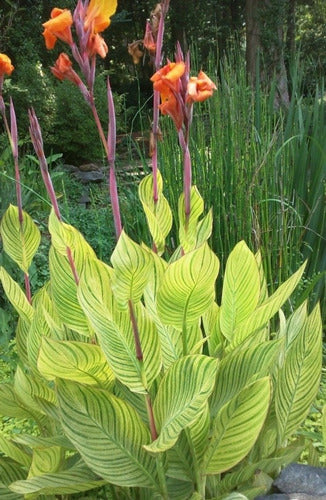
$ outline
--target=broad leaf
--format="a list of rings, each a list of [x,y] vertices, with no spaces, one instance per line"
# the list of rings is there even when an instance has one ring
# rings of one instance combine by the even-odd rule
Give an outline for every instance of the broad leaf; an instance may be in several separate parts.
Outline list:
[[[111,257],[111,261],[114,268],[114,272],[112,276],[112,289],[118,304],[121,309],[127,309],[129,300],[135,303],[139,302],[143,294],[144,289],[149,279],[153,264],[150,253],[129,238],[123,230]]]
[[[40,495],[67,495],[84,492],[94,488],[98,488],[106,483],[106,481],[102,480],[86,466],[83,462],[80,462],[68,469],[54,473],[45,474],[41,476],[37,476],[26,480],[21,480],[13,482],[10,486],[11,490],[23,495],[33,494]]]
[[[142,446],[150,441],[149,432],[134,409],[118,398],[104,391],[82,386],[70,382],[59,380],[58,385],[58,394],[62,416],[62,424],[65,433],[75,446],[88,466],[104,479],[116,485],[130,487],[138,486],[156,488],[155,467],[155,460],[145,453]]]
[[[16,444],[12,441],[8,439],[1,435],[0,436],[0,452],[14,460],[16,462],[26,467],[30,467],[32,458],[30,454],[29,454],[21,447]]]
[[[224,278],[222,296],[220,315],[220,325],[223,335],[231,342],[234,335],[235,328],[254,311],[258,303],[260,292],[260,277],[257,262],[254,255],[249,249],[244,241],[240,241],[233,249],[227,261]]]
[[[208,344],[209,354],[214,357],[219,357],[223,351],[223,343],[224,339],[220,327],[219,319],[220,313],[220,307],[214,301],[210,307],[203,316],[203,322],[204,330],[208,340]]]
[[[184,201],[184,194],[180,194],[178,205],[178,211],[180,227],[179,228],[179,236],[180,244],[184,251],[186,253],[192,250],[196,247],[197,239],[197,232],[198,218],[202,215],[204,208],[204,202],[196,186],[191,186],[190,200],[191,210],[187,225],[186,223],[186,219]]]
[[[281,341],[269,341],[259,345],[233,351],[227,355],[221,360],[217,374],[215,386],[210,399],[210,407],[212,415],[215,416],[221,407],[224,405],[250,383],[257,379],[265,376],[269,374],[272,366],[274,364],[281,347]]]
[[[34,311],[32,305],[28,301],[25,294],[21,288],[11,277],[4,268],[0,266],[0,280],[7,296],[9,300],[18,313],[22,320],[24,321],[29,325],[33,317]]]
[[[20,224],[19,218],[18,207],[10,205],[6,211],[1,221],[0,230],[3,243],[3,247],[5,251],[26,274],[27,274],[33,258],[38,248],[41,239],[40,232],[30,216],[25,212],[22,213],[23,217]]]
[[[157,193],[158,197],[156,202],[154,202],[153,195],[153,174],[148,175],[140,182],[138,191],[140,200],[142,204],[146,217],[149,228],[151,234],[159,255],[163,253],[165,246],[165,239],[172,227],[172,214],[168,203],[162,192],[163,186],[162,176],[158,170],[157,173]]]
[[[98,386],[106,389],[111,390],[114,384],[114,376],[100,347],[96,345],[79,342],[67,341],[57,341],[44,337],[43,339],[38,361],[38,368],[40,372],[46,379],[53,380],[60,378],[71,380],[88,385]]]
[[[274,316],[290,296],[298,284],[301,278],[305,268],[305,262],[290,278],[281,285],[279,287],[273,294],[262,303],[246,318],[236,326],[232,343],[229,348],[233,348],[242,343],[252,333],[260,329],[267,324],[270,319]]]
[[[316,395],[319,387],[322,359],[322,327],[319,307],[317,305],[306,320],[304,326],[297,335],[288,348],[283,366],[280,371],[277,381],[275,397],[275,409],[277,417],[278,431],[281,442],[293,433],[299,426],[303,422]]]
[[[185,255],[175,262],[169,265],[166,271],[160,288],[157,297],[157,307],[159,315],[163,323],[182,329],[186,325],[190,325],[194,324],[213,302],[215,294],[214,286],[219,268],[219,262],[216,256],[210,249],[206,243],[197,249]]]
[[[64,458],[64,454],[62,449],[58,446],[48,446],[50,447],[34,448],[33,453],[33,457],[31,466],[29,471],[28,478],[29,479],[36,476],[43,476],[41,475],[57,472],[62,464]]]
[[[182,430],[192,425],[197,419],[199,413],[203,412],[208,398],[213,389],[214,381],[217,368],[217,361],[207,356],[199,355],[186,356],[175,362],[166,373],[161,381],[153,407],[155,419],[158,427],[159,435],[155,441],[145,447],[147,450],[155,453],[165,451],[173,446]]]
[[[73,276],[72,271],[67,258],[54,249],[52,245],[49,254],[49,263],[51,279],[51,291],[54,304],[61,320],[67,327],[85,336],[92,336],[92,333],[89,322],[77,300],[77,286]]]
[[[141,303],[132,306],[133,313],[137,324],[143,356],[143,363],[136,356],[135,343],[130,315],[128,311],[119,310],[111,293],[110,280],[110,271],[95,261],[89,261],[85,267],[78,288],[78,295],[79,301],[87,315],[98,337],[101,347],[116,378],[126,385],[132,391],[145,393],[160,371],[161,367],[161,356],[158,335],[155,325]]]
[[[221,408],[214,420],[209,445],[206,451],[204,459],[205,465],[205,472],[208,474],[218,474],[228,470],[242,460],[249,452],[253,446],[257,438],[265,420],[270,402],[271,390],[271,386],[269,378],[265,377],[246,387]]]

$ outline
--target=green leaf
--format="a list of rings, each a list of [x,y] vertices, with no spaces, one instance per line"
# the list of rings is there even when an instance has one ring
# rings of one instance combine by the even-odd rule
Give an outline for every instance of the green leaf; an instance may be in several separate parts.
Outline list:
[[[197,229],[197,233],[196,248],[200,246],[208,240],[212,233],[213,221],[213,213],[211,208],[209,211],[199,223],[198,222]]]
[[[143,362],[139,361],[136,356],[135,344],[130,313],[119,309],[111,293],[110,276],[111,272],[98,262],[90,260],[85,267],[81,277],[78,289],[78,295],[79,301],[87,315],[97,335],[101,347],[115,376],[132,391],[145,393],[157,376],[161,368],[161,356],[159,340],[155,325],[141,303],[132,306],[137,323],[143,355]]]
[[[18,397],[14,390],[13,384],[9,383],[2,383],[0,386],[0,415],[4,416],[20,418],[30,418],[33,416],[30,411]]]
[[[64,256],[67,256],[67,248],[70,248],[78,272],[81,271],[83,262],[86,257],[96,257],[94,252],[81,233],[74,227],[59,220],[52,209],[49,218],[49,231],[51,235],[51,241],[53,246],[57,252]]]
[[[245,464],[238,470],[226,474],[220,482],[219,486],[221,493],[231,491],[243,484],[247,483],[254,475],[257,471],[261,470],[268,474],[274,474],[279,471],[280,468],[290,463],[295,462],[303,451],[303,447],[293,445],[286,448],[278,450],[274,457],[269,458],[265,458],[254,463]]]
[[[209,444],[204,458],[205,464],[205,473],[210,474],[218,474],[228,470],[242,460],[249,452],[253,446],[257,438],[265,420],[270,402],[271,392],[271,386],[269,377],[265,377],[246,387],[226,404],[221,409],[213,421],[213,426]]]
[[[4,436],[0,435],[0,452],[7,456],[11,458],[16,462],[26,467],[30,467],[32,458],[23,448],[17,445],[10,440],[5,438]]]
[[[155,467],[155,462],[153,458],[145,453],[142,446],[150,441],[149,432],[134,409],[121,400],[109,393],[91,388],[82,386],[61,379],[58,383],[58,396],[61,408],[63,429],[65,433],[75,446],[86,463],[91,469],[104,479],[116,485],[130,487],[138,486],[156,488]]]
[[[43,337],[38,362],[38,368],[41,374],[48,380],[55,380],[56,377],[83,383],[89,385],[98,386],[111,391],[114,384],[114,376],[101,349],[97,345],[71,341],[58,341]]]
[[[0,457],[0,475],[1,479],[0,486],[0,496],[1,500],[22,500],[25,498],[20,495],[9,490],[8,486],[13,482],[17,480],[24,479],[26,476],[26,470],[16,462],[4,457]]]
[[[64,454],[62,448],[58,446],[48,446],[50,447],[34,448],[33,453],[33,457],[31,466],[29,471],[28,478],[29,479],[36,476],[41,476],[45,474],[56,472],[59,470],[64,458]]]
[[[246,318],[237,325],[234,332],[234,336],[230,348],[234,348],[242,342],[254,332],[265,326],[268,322],[281,307],[284,304],[298,284],[304,271],[306,263],[304,263],[290,278],[281,285],[279,287],[271,296],[262,303]]]
[[[224,336],[231,342],[234,335],[235,328],[254,311],[258,303],[260,292],[260,276],[256,260],[254,255],[249,249],[244,241],[240,241],[233,249],[227,261],[224,278],[222,296],[220,315],[220,327]]]
[[[202,215],[204,208],[204,202],[196,186],[192,186],[190,196],[191,211],[187,225],[186,224],[186,220],[184,204],[184,193],[181,194],[179,198],[178,206],[179,224],[180,222],[179,231],[179,236],[180,244],[183,249],[185,253],[195,249],[197,241],[197,232],[198,218]]]
[[[21,480],[13,482],[10,486],[11,490],[24,495],[32,494],[43,495],[66,495],[83,492],[104,485],[107,481],[102,480],[83,463],[81,461],[69,469],[53,473],[46,474],[30,478],[26,480]]]
[[[208,398],[213,389],[215,376],[217,368],[217,361],[207,356],[199,355],[186,356],[175,362],[165,374],[159,386],[153,407],[155,419],[158,428],[159,434],[158,438],[149,445],[145,446],[147,450],[155,453],[165,451],[173,446],[182,430],[192,425],[198,417],[198,414],[203,411]]]
[[[278,432],[281,442],[296,431],[299,426],[304,420],[317,393],[319,386],[321,372],[322,356],[322,328],[320,312],[318,304],[306,319],[305,324],[296,337],[291,343],[286,353],[284,363],[279,373],[275,394],[275,409],[277,417]]]
[[[175,262],[169,265],[166,271],[160,288],[157,297],[157,309],[162,322],[175,327],[181,329],[186,325],[194,324],[213,302],[215,294],[214,286],[219,268],[219,262],[216,256],[210,249],[206,243],[197,249],[185,255]]]
[[[3,216],[0,227],[0,233],[2,238],[4,250],[14,261],[21,269],[21,270],[27,274],[33,258],[39,246],[41,238],[40,232],[30,216],[25,212],[22,213],[23,219],[21,223],[19,221],[18,207],[10,205]]]
[[[25,373],[18,365],[14,379],[14,386],[15,392],[19,399],[24,402],[24,404],[34,412],[36,411],[41,413],[45,413],[39,405],[38,402],[38,398],[42,399],[54,405],[57,405],[57,400],[55,392],[45,384],[43,379],[34,377],[32,374]]]
[[[143,294],[144,289],[149,279],[153,264],[150,253],[129,238],[123,230],[117,244],[112,254],[111,259],[114,268],[114,272],[112,276],[112,289],[118,304],[121,309],[127,309],[129,300],[135,303],[139,302]]]
[[[18,313],[21,318],[29,325],[33,317],[34,311],[32,305],[28,301],[25,294],[22,290],[20,286],[14,281],[4,268],[0,266],[0,280],[2,283],[3,288],[9,300]]]
[[[162,192],[163,186],[162,176],[158,170],[157,172],[157,190],[158,198],[156,203],[154,203],[153,194],[153,175],[151,174],[143,178],[139,185],[139,197],[143,207],[149,228],[151,234],[159,255],[160,255],[164,252],[165,244],[165,239],[172,227],[172,213],[168,203]]]
[[[205,313],[203,316],[203,322],[204,330],[208,340],[208,344],[209,354],[214,357],[219,357],[223,351],[223,341],[224,339],[220,327],[219,321],[220,311],[220,307],[214,301],[211,306]]]
[[[82,335],[89,337],[93,335],[89,322],[82,309],[77,299],[77,287],[67,258],[55,250],[53,246],[51,246],[49,254],[49,264],[51,280],[51,291],[54,304],[58,314],[63,324]],[[85,254],[85,259],[87,258]]]
[[[281,341],[269,341],[256,346],[252,346],[233,351],[224,357],[219,364],[215,386],[210,399],[210,405],[211,413],[214,417],[219,410],[224,405],[249,384],[254,381],[269,374],[279,352],[281,347]]]

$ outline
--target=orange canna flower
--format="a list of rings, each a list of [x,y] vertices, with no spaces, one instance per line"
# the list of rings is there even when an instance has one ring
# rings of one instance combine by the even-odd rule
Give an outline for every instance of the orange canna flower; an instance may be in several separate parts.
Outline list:
[[[72,68],[72,63],[68,55],[64,53],[61,53],[56,61],[55,66],[50,68],[52,72],[59,80],[63,80],[67,79],[78,86],[82,83],[80,78],[77,74]]]
[[[44,29],[43,36],[44,36],[47,49],[53,49],[56,43],[57,39],[59,39],[71,45],[73,43],[71,31],[71,26],[73,23],[72,14],[68,9],[64,9],[54,8],[51,12],[51,19],[43,24]]]
[[[187,95],[186,102],[189,103],[197,102],[201,102],[212,96],[213,91],[217,89],[216,85],[210,79],[203,71],[199,71],[198,77],[190,77],[187,88]]]
[[[6,54],[0,53],[0,77],[4,75],[5,74],[9,76],[12,72],[14,70],[14,66],[11,64],[11,60]]]
[[[89,55],[92,56],[96,54],[100,55],[100,57],[105,58],[108,52],[108,47],[105,41],[102,36],[97,33],[90,36],[88,41],[87,48]]]
[[[95,34],[103,31],[109,26],[111,22],[110,17],[115,13],[117,6],[117,0],[90,0],[89,4],[87,8],[84,26],[86,30],[89,29]]]
[[[162,114],[171,116],[178,130],[182,127],[184,117],[181,102],[181,95],[179,100],[177,95],[180,94],[181,86],[180,78],[181,78],[185,71],[185,63],[182,61],[178,62],[170,62],[155,73],[151,78],[153,82],[154,89],[160,92],[161,101],[160,108]]]

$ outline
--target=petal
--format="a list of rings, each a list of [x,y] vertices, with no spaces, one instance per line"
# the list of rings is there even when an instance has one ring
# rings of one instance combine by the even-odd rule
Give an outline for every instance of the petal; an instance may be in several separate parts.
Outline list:
[[[53,49],[56,43],[57,39],[57,37],[56,36],[52,34],[52,32],[47,29],[45,29],[43,33],[42,33],[44,37],[46,46],[47,49],[49,50]]]
[[[51,13],[51,19],[43,24],[43,27],[53,33],[55,32],[59,32],[63,31],[68,28],[73,24],[72,13],[67,9],[63,9],[61,12],[61,9],[53,9]],[[53,10],[55,12],[53,15]]]
[[[103,32],[110,24],[110,17],[115,13],[117,6],[117,0],[91,0],[88,6],[86,14],[85,25],[86,30],[91,26],[94,32],[94,33]]]

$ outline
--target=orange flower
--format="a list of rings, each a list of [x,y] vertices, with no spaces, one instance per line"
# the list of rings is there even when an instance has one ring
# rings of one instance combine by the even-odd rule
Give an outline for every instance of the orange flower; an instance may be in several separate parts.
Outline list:
[[[178,130],[182,127],[183,120],[184,118],[182,106],[182,99],[180,93],[181,87],[181,83],[180,79],[185,71],[185,63],[181,61],[176,63],[170,62],[159,70],[152,76],[151,81],[153,81],[154,90],[156,90],[160,92],[161,101],[160,108],[162,114],[169,115],[173,120]]]
[[[72,63],[68,55],[64,53],[61,53],[56,61],[55,66],[50,68],[52,72],[60,81],[66,79],[79,86],[81,85],[81,79],[77,74],[72,68]]]
[[[54,8],[51,12],[51,19],[43,24],[44,29],[43,36],[44,36],[47,49],[53,49],[56,43],[57,39],[59,39],[71,45],[73,43],[71,31],[71,26],[73,23],[71,12],[67,9]]]
[[[217,89],[216,85],[210,79],[203,71],[199,71],[198,77],[190,77],[187,88],[187,100],[186,98],[187,103],[201,102],[212,96],[213,91]]]
[[[10,59],[6,54],[0,53],[0,77],[4,75],[5,74],[9,76],[12,72],[14,70],[14,66],[11,64],[11,60]]]
[[[90,56],[97,54],[101,56],[99,57],[105,58],[108,52],[108,47],[105,41],[102,36],[97,33],[90,36],[88,41],[87,48],[88,52]]]
[[[110,17],[115,13],[117,6],[117,0],[90,0],[87,10],[84,25],[86,30],[90,28],[93,33],[98,33],[103,31],[109,26],[111,22]]]

